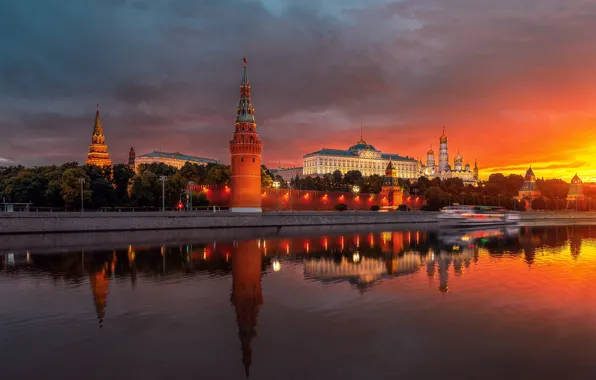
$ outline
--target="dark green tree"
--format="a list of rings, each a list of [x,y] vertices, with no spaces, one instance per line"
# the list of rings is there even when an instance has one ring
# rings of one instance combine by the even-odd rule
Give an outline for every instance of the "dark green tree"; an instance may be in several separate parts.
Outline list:
[[[129,191],[129,187],[131,183],[135,173],[128,165],[124,164],[116,164],[113,168],[113,179],[115,194],[115,198],[116,202],[120,205],[128,205],[130,202]]]
[[[222,185],[230,183],[230,167],[227,165],[222,165],[218,164],[211,167],[208,173],[206,183],[209,184],[218,184]]]
[[[80,179],[84,179],[83,188],[83,195],[84,203],[90,202],[92,193],[91,190],[91,181],[83,169],[79,167],[75,168],[68,168],[62,173],[61,186],[61,194],[65,204],[69,208],[78,208],[81,200],[81,185],[79,181]]]

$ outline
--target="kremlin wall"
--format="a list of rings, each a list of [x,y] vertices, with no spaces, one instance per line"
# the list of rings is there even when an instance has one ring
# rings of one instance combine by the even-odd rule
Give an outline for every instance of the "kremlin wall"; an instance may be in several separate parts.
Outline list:
[[[390,198],[387,193],[375,194],[319,191],[288,189],[262,188],[260,195],[261,207],[263,211],[275,211],[278,207],[280,211],[333,211],[335,206],[341,203],[346,204],[349,210],[370,210],[371,206],[378,205],[380,208],[404,204],[414,211],[425,204],[422,196],[414,196],[406,197],[400,192]],[[232,188],[222,185],[195,185],[190,188],[195,193],[204,193],[212,206],[227,208],[231,205]]]

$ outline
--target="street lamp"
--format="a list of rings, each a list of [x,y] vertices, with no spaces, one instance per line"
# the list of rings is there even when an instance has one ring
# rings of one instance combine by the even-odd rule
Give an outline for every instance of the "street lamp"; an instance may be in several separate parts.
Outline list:
[[[358,192],[359,194],[360,189],[358,185],[354,185],[352,188],[353,194],[354,192],[353,201],[354,205],[356,205],[356,199]]]
[[[465,197],[464,199],[465,193],[463,192],[461,192],[461,195],[462,205],[465,205]]]
[[[558,211],[558,203],[559,197],[557,196],[555,197],[556,203],[556,211]]]
[[[168,177],[163,175],[159,177],[159,179],[162,183],[162,212],[165,212],[165,181],[169,180],[168,179]]]
[[[278,181],[274,181],[273,184],[274,189],[275,187],[276,201],[276,212],[279,212],[278,201],[278,190],[280,186],[280,182]]]
[[[188,184],[188,188],[189,204],[189,210],[192,211],[192,187],[194,184],[194,182],[192,181],[188,181],[187,186]]]
[[[498,195],[498,205],[500,208],[501,204],[501,197],[504,195],[500,193]]]
[[[84,212],[84,195],[83,188],[85,181],[84,177],[79,179],[81,194],[81,212]]]

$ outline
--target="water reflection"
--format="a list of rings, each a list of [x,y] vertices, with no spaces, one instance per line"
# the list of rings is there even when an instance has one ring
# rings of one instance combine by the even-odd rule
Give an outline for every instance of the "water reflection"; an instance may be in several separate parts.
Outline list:
[[[131,245],[110,250],[98,250],[82,249],[77,252],[62,253],[22,251],[0,253],[2,275],[7,281],[31,277],[48,279],[55,283],[62,281],[77,288],[89,284],[99,328],[109,326],[110,316],[109,301],[112,281],[129,282],[132,290],[146,283],[138,279],[159,281],[164,279],[197,277],[218,278],[231,276],[230,301],[235,313],[242,362],[248,378],[253,358],[253,344],[256,337],[259,314],[264,305],[262,276],[300,267],[306,281],[347,286],[362,293],[384,282],[419,273],[429,282],[436,295],[449,292],[450,275],[457,277],[465,276],[479,261],[506,258],[521,258],[529,268],[537,262],[537,252],[547,249],[552,253],[567,246],[573,260],[578,260],[582,253],[582,241],[596,238],[596,230],[590,226],[498,228],[482,230],[386,231],[301,237],[278,237],[235,241],[227,240],[156,246]]]

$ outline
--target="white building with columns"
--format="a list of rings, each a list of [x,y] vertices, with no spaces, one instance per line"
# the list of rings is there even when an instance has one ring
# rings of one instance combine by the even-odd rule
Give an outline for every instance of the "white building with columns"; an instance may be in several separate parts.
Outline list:
[[[398,178],[409,179],[418,179],[420,176],[420,165],[418,161],[411,157],[388,153],[384,153],[377,149],[373,146],[368,144],[361,138],[357,143],[346,150],[332,149],[324,148],[318,151],[307,154],[303,158],[303,174],[307,176],[315,176],[319,175],[330,174],[337,170],[344,174],[348,172],[357,170],[361,172],[363,176],[378,175],[383,176],[386,168],[390,161],[396,169]]]

